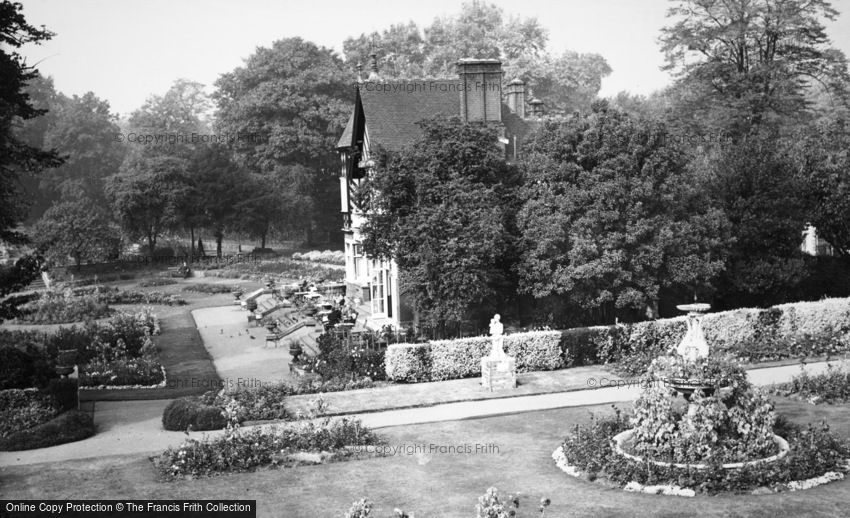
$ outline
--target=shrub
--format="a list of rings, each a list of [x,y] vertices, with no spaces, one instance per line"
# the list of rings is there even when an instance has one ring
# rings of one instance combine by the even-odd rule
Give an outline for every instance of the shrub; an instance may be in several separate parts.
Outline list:
[[[87,413],[76,410],[72,410],[61,414],[48,421],[28,429],[12,433],[0,439],[0,450],[7,451],[15,451],[40,448],[81,440],[92,436],[95,432],[95,427],[91,416]]]
[[[431,363],[430,344],[412,344],[402,343],[388,345],[385,356],[385,366],[387,379],[402,382],[414,382],[426,381],[430,379]]]
[[[58,412],[57,404],[51,397],[40,392],[36,389],[9,389],[0,391],[0,437],[5,437],[14,432],[27,429],[52,419]]]
[[[220,391],[215,400],[215,405],[222,409],[232,404],[239,423],[249,420],[268,420],[285,419],[288,415],[284,406],[286,396],[293,393],[292,387],[284,383],[277,384],[265,384],[254,387],[241,387]]]
[[[428,380],[438,380],[457,379],[479,375],[481,371],[481,359],[488,354],[492,346],[491,338],[483,336],[450,340],[439,340],[424,344],[393,344],[388,347],[385,360],[387,378],[396,381],[414,382]],[[504,346],[508,354],[516,358],[517,370],[521,372],[556,369],[564,366],[561,350],[561,333],[557,331],[533,331],[505,335]]]
[[[0,345],[0,390],[18,388],[41,387],[48,383],[50,379],[57,377],[57,375],[48,361],[38,348],[28,346],[29,352],[22,351],[10,345]],[[3,341],[9,338],[6,334]]]
[[[220,407],[203,404],[195,398],[179,398],[168,404],[163,412],[162,421],[164,430],[177,431],[186,431],[190,425],[193,429],[198,431],[222,429],[228,423]]]
[[[375,347],[378,337],[374,334],[361,335],[360,340],[355,342],[342,333],[328,331],[318,337],[319,354],[309,362],[313,370],[325,379],[369,377],[374,380],[380,380],[385,378],[384,357],[385,353]]]

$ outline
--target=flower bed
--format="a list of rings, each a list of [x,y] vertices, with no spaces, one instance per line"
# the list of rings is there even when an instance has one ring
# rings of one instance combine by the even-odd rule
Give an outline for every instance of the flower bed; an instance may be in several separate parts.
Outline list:
[[[832,473],[847,473],[847,460],[850,455],[850,445],[830,432],[827,425],[800,427],[780,418],[774,425],[772,432],[787,439],[790,452],[784,457],[772,463],[733,469],[723,469],[719,462],[711,462],[707,469],[685,468],[659,466],[649,462],[629,459],[617,454],[612,446],[614,436],[629,429],[632,424],[626,416],[617,411],[613,417],[601,418],[592,417],[589,426],[577,425],[553,455],[556,464],[567,473],[592,481],[599,480],[630,490],[641,490],[671,494],[715,493],[724,491],[745,492],[766,488],[775,491],[790,490],[795,482],[826,476],[833,479]]]
[[[195,292],[209,294],[231,293],[235,291],[243,291],[239,285],[207,283],[193,283],[183,287],[182,290],[189,292]]]
[[[153,459],[154,464],[163,477],[169,480],[188,477],[206,476],[229,472],[239,472],[272,465],[285,465],[289,462],[298,463],[291,456],[299,452],[313,452],[326,454],[317,456],[322,461],[337,461],[353,458],[358,452],[346,447],[355,446],[376,445],[381,443],[380,438],[356,419],[341,418],[332,420],[324,419],[317,423],[307,422],[281,427],[254,428],[249,430],[228,428],[223,436],[198,440],[189,439],[178,447],[169,449]]]
[[[5,437],[13,433],[30,428],[48,421],[55,417],[59,411],[57,404],[49,395],[45,394],[34,388],[27,389],[14,389],[0,390],[0,437]]]
[[[387,378],[394,381],[416,382],[423,381],[455,379],[480,375],[481,359],[489,353],[492,343],[490,337],[484,336],[451,340],[440,340],[422,344],[393,344],[388,347],[385,360]],[[559,369],[564,366],[560,345],[561,333],[557,331],[534,331],[504,335],[504,347],[508,355],[515,357],[518,372]]]
[[[136,388],[164,387],[166,383],[165,372],[162,366],[156,358],[155,348],[150,338],[146,336],[146,343],[142,347],[137,355],[130,352],[124,340],[119,338],[114,344],[107,343],[95,338],[90,351],[95,355],[80,369],[79,378],[81,386],[86,387],[106,388],[118,386],[126,386]]]
[[[827,372],[817,375],[810,375],[804,370],[789,382],[773,386],[769,390],[775,394],[801,399],[813,404],[837,404],[850,402],[850,365],[846,364],[839,366],[829,364]]]
[[[17,431],[0,438],[0,451],[16,451],[47,447],[81,440],[94,435],[95,431],[93,420],[90,414],[76,410],[71,410],[60,414],[52,419],[29,428]]]
[[[45,291],[34,301],[23,305],[20,309],[22,313],[17,319],[17,323],[34,324],[59,324],[100,318],[108,315],[111,311],[106,300],[101,296],[92,294],[88,295],[75,295],[71,289],[66,289],[61,291]]]
[[[335,251],[327,250],[323,251],[313,250],[313,251],[302,253],[296,252],[292,254],[292,259],[298,261],[305,261],[329,264],[341,265],[345,265],[345,257],[343,251]]]
[[[317,282],[341,282],[344,277],[344,270],[332,268],[318,264],[312,264],[301,261],[296,261],[286,258],[279,258],[268,261],[239,263],[228,266],[222,269],[209,269],[204,272],[205,276],[235,279],[259,280],[271,273],[287,279],[311,279]],[[203,269],[198,266],[198,270]]]

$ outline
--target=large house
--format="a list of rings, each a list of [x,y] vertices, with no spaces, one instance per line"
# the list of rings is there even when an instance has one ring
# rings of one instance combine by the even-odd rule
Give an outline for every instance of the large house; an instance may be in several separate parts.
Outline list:
[[[413,142],[422,134],[418,121],[438,116],[457,117],[464,121],[482,121],[497,124],[502,128],[502,136],[497,144],[504,147],[506,160],[515,160],[523,138],[543,113],[543,103],[527,95],[525,83],[515,78],[503,88],[503,75],[500,61],[491,59],[463,59],[457,62],[458,79],[382,80],[379,74],[376,57],[372,55],[369,78],[362,80],[358,65],[358,78],[354,94],[354,108],[337,146],[341,162],[340,187],[345,247],[347,295],[365,314],[365,324],[367,328],[380,329],[387,325],[406,328],[414,314],[399,289],[398,269],[394,261],[384,261],[371,258],[364,253],[360,231],[366,208],[356,206],[352,195],[367,176],[374,174],[373,152],[380,147],[390,151],[396,151]]]

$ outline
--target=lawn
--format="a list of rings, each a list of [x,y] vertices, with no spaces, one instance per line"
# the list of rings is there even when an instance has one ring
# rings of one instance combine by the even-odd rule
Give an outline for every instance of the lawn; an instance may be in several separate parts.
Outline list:
[[[487,418],[381,429],[390,445],[423,449],[482,444],[482,453],[420,453],[325,465],[256,472],[169,483],[158,481],[149,460],[135,456],[120,456],[47,464],[0,468],[0,498],[197,498],[201,499],[238,498],[258,500],[259,516],[316,517],[341,517],[355,499],[366,497],[375,502],[374,517],[389,517],[396,506],[419,517],[473,517],[476,500],[490,486],[521,496],[520,517],[538,516],[536,505],[542,496],[553,500],[546,516],[846,516],[850,481],[841,481],[807,491],[763,496],[742,495],[700,496],[693,499],[632,494],[566,476],[555,467],[550,455],[573,425],[587,420],[590,410],[597,413],[610,412],[610,406],[550,410]],[[850,406],[812,406],[779,397],[778,410],[801,422],[825,417],[841,435],[850,436]]]

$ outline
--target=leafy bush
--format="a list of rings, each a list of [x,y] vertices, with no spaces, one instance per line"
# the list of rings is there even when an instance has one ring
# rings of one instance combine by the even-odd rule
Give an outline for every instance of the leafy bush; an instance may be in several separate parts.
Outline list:
[[[161,291],[146,291],[124,290],[120,290],[107,295],[108,302],[114,304],[159,304],[171,306],[186,305],[186,300],[173,294],[169,294]]]
[[[187,291],[211,294],[230,293],[242,288],[237,285],[222,284],[206,283],[194,283],[182,287],[183,291]]]
[[[221,429],[227,425],[227,421],[220,407],[210,405],[206,405],[194,398],[179,398],[169,403],[163,412],[162,421],[164,430],[177,431],[185,431],[191,426],[193,430],[200,431]]]
[[[837,366],[830,364],[826,372],[818,375],[810,375],[804,370],[789,382],[770,387],[771,392],[785,396],[795,396],[815,404],[822,403],[832,404],[850,402],[850,369],[849,365]]]
[[[617,411],[613,417],[603,418],[592,417],[589,426],[576,425],[562,444],[562,450],[567,464],[575,468],[591,480],[601,477],[622,487],[632,481],[646,485],[662,485],[671,484],[701,492],[712,493],[723,491],[749,491],[762,487],[776,487],[780,484],[817,477],[831,471],[846,472],[845,463],[850,453],[847,442],[832,434],[825,423],[818,426],[810,424],[803,429],[783,419],[777,420],[773,432],[787,439],[790,449],[788,455],[776,462],[730,470],[723,469],[719,463],[712,464],[706,469],[662,467],[654,464],[627,459],[617,454],[611,446],[612,437],[630,427],[628,417]]]
[[[317,356],[309,360],[310,368],[325,379],[342,378],[355,379],[361,377],[367,377],[373,380],[381,380],[385,378],[384,358],[385,354],[383,350],[378,350],[376,346],[378,338],[375,334],[363,335],[360,341],[355,342],[340,333],[329,331],[319,336],[317,340],[319,351]]]
[[[0,391],[0,437],[5,437],[14,432],[27,429],[52,419],[58,412],[57,404],[52,398],[36,389],[9,389]]]
[[[385,358],[386,375],[389,380],[415,383],[430,380],[431,367],[430,344],[416,344],[400,343],[389,345],[386,351]]]
[[[95,427],[91,416],[87,413],[76,410],[72,410],[61,414],[51,420],[27,429],[12,433],[0,439],[0,451],[15,451],[40,448],[81,440],[92,436],[95,432]]]
[[[243,471],[280,462],[288,453],[301,452],[328,452],[336,455],[337,460],[353,455],[345,446],[379,445],[379,437],[357,419],[340,418],[332,420],[327,418],[318,422],[304,422],[284,427],[256,428],[245,430],[228,428],[224,435],[199,441],[191,439],[176,448],[170,448],[154,459],[154,464],[166,479],[205,476],[218,473]]]
[[[481,371],[481,359],[488,354],[492,346],[491,338],[483,336],[450,340],[439,340],[424,344],[393,344],[388,347],[385,360],[387,378],[396,381],[416,382],[420,381],[456,379],[479,375]],[[518,371],[522,372],[557,369],[564,366],[561,349],[561,333],[557,331],[532,331],[505,335],[504,344],[507,354],[515,357]]]
[[[33,346],[26,347],[28,352],[22,351],[10,344],[9,336],[15,332],[5,332],[2,339],[4,343],[0,345],[0,390],[18,388],[41,387],[48,383],[50,379],[58,376],[41,350]]]
[[[220,391],[215,398],[215,405],[220,408],[225,408],[230,404],[234,410],[239,423],[248,420],[267,420],[286,419],[288,415],[284,407],[285,397],[293,393],[292,387],[284,383],[278,384],[265,384],[254,387],[241,387]]]

